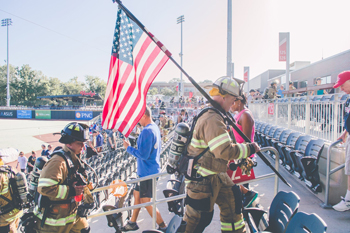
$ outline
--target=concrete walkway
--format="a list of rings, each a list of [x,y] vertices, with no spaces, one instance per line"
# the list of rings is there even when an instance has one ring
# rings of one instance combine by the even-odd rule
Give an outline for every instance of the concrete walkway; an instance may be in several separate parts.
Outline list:
[[[280,181],[279,182],[279,190],[288,191],[293,191],[298,194],[301,200],[300,202],[299,211],[310,213],[315,213],[321,217],[326,222],[328,226],[327,232],[336,232],[343,233],[350,232],[349,226],[350,216],[350,211],[344,212],[338,212],[332,209],[324,209],[320,207],[321,201],[308,189],[306,187],[304,183],[299,181],[297,178],[289,174],[284,168],[280,168],[280,172],[292,186],[291,189]],[[257,182],[251,183],[251,188],[260,193],[258,201],[267,212],[274,196],[274,177]],[[92,232],[101,233],[115,232],[114,229],[107,226],[107,221],[105,217],[100,217],[89,220],[91,226]],[[132,232],[140,233],[144,230],[151,229],[152,224],[151,223],[152,219],[144,208],[141,211],[137,222],[140,228],[139,230]],[[219,210],[216,204],[214,211],[214,216],[210,225],[206,228],[204,232],[211,233],[216,232],[220,232],[220,223]],[[266,174],[272,173],[272,170],[265,165],[259,158],[258,161],[258,165],[255,169],[256,177]],[[157,206],[166,223],[169,223],[174,214],[170,213],[166,204],[162,204]],[[160,178],[158,182],[157,191],[157,199],[164,198],[162,190],[166,188],[166,183],[170,176]],[[271,163],[274,164],[274,162],[271,158]]]

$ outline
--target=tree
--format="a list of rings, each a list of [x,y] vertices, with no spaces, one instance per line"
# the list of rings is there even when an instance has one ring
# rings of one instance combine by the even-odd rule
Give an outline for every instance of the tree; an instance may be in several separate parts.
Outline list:
[[[210,80],[206,80],[208,79],[205,80],[198,83],[212,83],[214,81]]]
[[[50,95],[62,95],[64,91],[63,89],[64,89],[63,85],[65,84],[61,83],[60,79],[56,78],[49,78],[50,91]]]
[[[158,89],[155,87],[151,88],[148,90],[148,95],[154,95],[158,94]]]
[[[0,66],[0,105],[6,105],[7,91],[7,65],[2,65],[4,66]],[[17,70],[16,67],[15,67],[10,64],[9,68],[10,78],[10,95],[14,94],[16,90],[12,87],[12,84],[16,78],[17,74]]]
[[[167,87],[161,89],[161,94],[165,95],[166,96],[172,96],[176,95],[176,91],[171,89]]]
[[[167,83],[179,83],[180,82],[180,78],[173,78]]]
[[[24,65],[20,68],[17,67],[17,75],[18,73],[17,79],[12,85],[16,91],[12,96],[12,98],[11,98],[15,103],[23,105],[31,105],[30,102],[36,99],[36,95],[38,91],[38,84],[40,81],[37,77],[36,79],[37,74],[38,73],[33,70],[32,70],[30,66],[26,64],[27,65]]]
[[[91,76],[87,75],[86,77],[85,75],[85,80],[87,88],[87,91],[90,91],[98,93],[104,98],[104,97],[106,90],[106,82],[98,77],[94,76]]]
[[[79,94],[81,90],[82,91],[86,89],[85,83],[78,81],[78,77],[74,77],[68,81],[67,82],[63,84],[63,94],[66,95]]]

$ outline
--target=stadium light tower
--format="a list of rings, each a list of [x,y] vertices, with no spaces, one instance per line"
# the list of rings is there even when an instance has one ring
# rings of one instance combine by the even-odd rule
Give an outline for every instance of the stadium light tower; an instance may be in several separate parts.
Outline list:
[[[10,93],[9,78],[10,74],[9,73],[9,26],[12,25],[12,20],[9,18],[5,18],[7,19],[2,19],[2,26],[6,26],[7,28],[7,104],[6,106],[10,107]]]
[[[184,16],[183,14],[182,16],[178,17],[177,20],[177,24],[181,24],[181,50],[180,55],[179,53],[181,60],[181,69],[183,65],[183,25],[182,23],[185,21]],[[180,72],[180,82],[181,92],[181,96],[185,95],[184,94],[182,79],[182,72]],[[180,87],[179,89],[179,94],[180,92]]]

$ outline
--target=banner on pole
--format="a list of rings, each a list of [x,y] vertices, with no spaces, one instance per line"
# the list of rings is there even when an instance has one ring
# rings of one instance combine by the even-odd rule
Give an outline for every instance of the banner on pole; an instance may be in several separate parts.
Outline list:
[[[244,67],[244,81],[247,82],[248,82],[249,78],[249,67]]]
[[[288,34],[290,33],[279,33],[279,61],[286,61],[287,55],[287,43],[289,43],[288,40]]]

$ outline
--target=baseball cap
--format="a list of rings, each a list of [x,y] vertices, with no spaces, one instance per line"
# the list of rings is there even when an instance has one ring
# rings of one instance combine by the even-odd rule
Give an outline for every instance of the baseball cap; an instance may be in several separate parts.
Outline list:
[[[341,73],[338,76],[338,77],[336,84],[332,87],[337,88],[342,85],[347,81],[350,80],[350,71],[345,71]]]
[[[252,88],[249,92],[249,93],[253,92],[257,92],[253,89]]]

